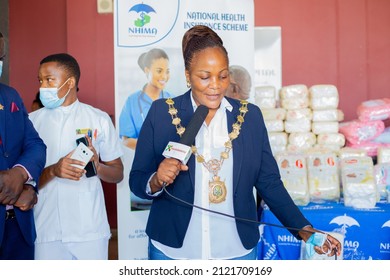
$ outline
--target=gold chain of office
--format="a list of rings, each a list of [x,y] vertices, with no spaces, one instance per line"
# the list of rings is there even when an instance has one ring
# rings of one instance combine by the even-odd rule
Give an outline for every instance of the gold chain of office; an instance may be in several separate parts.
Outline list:
[[[248,111],[247,106],[248,102],[244,100],[240,100],[241,106],[239,109],[239,115],[237,115],[237,120],[232,126],[232,131],[228,134],[229,138],[227,142],[224,143],[225,149],[220,155],[220,159],[212,159],[206,162],[204,156],[198,153],[196,146],[192,145],[191,148],[193,154],[195,155],[197,162],[202,164],[213,176],[211,181],[209,181],[209,203],[220,203],[226,200],[227,190],[224,181],[221,181],[218,172],[220,171],[223,164],[224,160],[229,158],[229,153],[232,148],[232,141],[239,136],[241,127],[244,120],[245,115]],[[185,131],[185,127],[181,126],[181,119],[177,115],[178,111],[174,106],[174,102],[170,97],[166,101],[169,107],[168,113],[172,116],[172,123],[176,128],[177,133],[181,137]]]

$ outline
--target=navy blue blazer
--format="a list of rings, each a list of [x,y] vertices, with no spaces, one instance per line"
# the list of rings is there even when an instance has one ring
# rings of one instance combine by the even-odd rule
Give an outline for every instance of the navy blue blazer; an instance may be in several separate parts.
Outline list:
[[[0,135],[2,144],[0,144],[0,170],[6,170],[11,168],[16,164],[21,164],[28,170],[33,179],[37,182],[46,162],[46,146],[34,128],[28,117],[28,114],[22,100],[16,90],[12,88],[0,83]],[[15,207],[16,218],[25,239],[28,244],[33,245],[36,237],[35,227],[33,214],[33,210],[23,211]],[[6,205],[0,203],[0,245],[2,241],[4,230]]]
[[[279,169],[271,151],[267,132],[260,109],[252,104],[248,104],[248,112],[242,125],[239,137],[233,141],[233,203],[235,216],[256,221],[257,217],[257,210],[256,203],[253,193],[253,186],[257,189],[265,202],[283,225],[299,229],[310,224],[301,213],[287,192],[280,178]],[[150,177],[157,169],[160,163],[164,158],[161,154],[169,141],[179,142],[179,136],[173,123],[164,98],[154,101],[141,129],[129,178],[130,189],[139,197],[153,200],[146,228],[146,232],[150,238],[171,247],[178,248],[182,246],[192,213],[193,208],[170,198],[164,191],[157,197],[152,197],[146,193],[146,186]],[[167,189],[173,195],[190,203],[194,202],[195,164],[195,158],[192,154],[187,164],[190,169],[186,172],[181,172]],[[243,245],[247,250],[256,247],[259,239],[259,229],[257,223],[236,220],[237,230]],[[190,96],[190,90],[188,92],[173,99],[183,126],[188,124],[193,114],[193,109]],[[239,113],[240,104],[238,100],[227,98],[233,107],[232,112],[226,111],[228,123],[227,128],[229,132]],[[290,231],[299,238],[295,230]]]

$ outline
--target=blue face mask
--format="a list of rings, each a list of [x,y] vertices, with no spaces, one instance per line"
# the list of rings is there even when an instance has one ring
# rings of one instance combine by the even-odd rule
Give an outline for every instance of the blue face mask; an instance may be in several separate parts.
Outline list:
[[[313,233],[310,237],[306,242],[306,255],[308,259],[311,259],[316,252],[315,253],[314,247],[317,246],[322,247],[327,240],[327,234],[320,233],[318,232]]]
[[[58,88],[42,88],[42,87],[39,89],[40,93],[40,99],[44,107],[51,109],[57,108],[63,104],[67,95],[69,94],[70,90],[70,88],[64,97],[60,98],[58,96],[58,91],[68,82],[69,78]]]
[[[0,60],[0,78],[2,74],[3,65],[3,62],[4,61]]]

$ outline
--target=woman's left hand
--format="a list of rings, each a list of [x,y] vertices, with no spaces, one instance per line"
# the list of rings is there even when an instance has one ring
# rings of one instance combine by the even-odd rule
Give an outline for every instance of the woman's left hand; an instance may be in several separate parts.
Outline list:
[[[318,246],[313,247],[318,254],[326,254],[330,257],[335,255],[340,256],[341,252],[341,243],[336,238],[329,234],[325,234],[327,235],[327,238],[322,247]]]

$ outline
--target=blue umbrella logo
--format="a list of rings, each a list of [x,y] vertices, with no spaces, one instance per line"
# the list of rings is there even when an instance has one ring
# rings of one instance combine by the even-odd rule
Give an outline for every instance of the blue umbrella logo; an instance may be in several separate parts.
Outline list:
[[[345,215],[335,217],[335,218],[331,220],[329,224],[335,223],[336,224],[341,225],[341,229],[338,231],[345,236],[347,232],[347,228],[352,226],[356,226],[360,227],[359,223],[353,218],[344,214]]]
[[[142,2],[141,4],[137,4],[135,5],[129,9],[129,13],[133,11],[139,14],[140,16],[141,17],[134,21],[135,26],[140,27],[142,27],[150,22],[151,17],[148,14],[152,12],[156,13],[154,9],[150,6]]]

